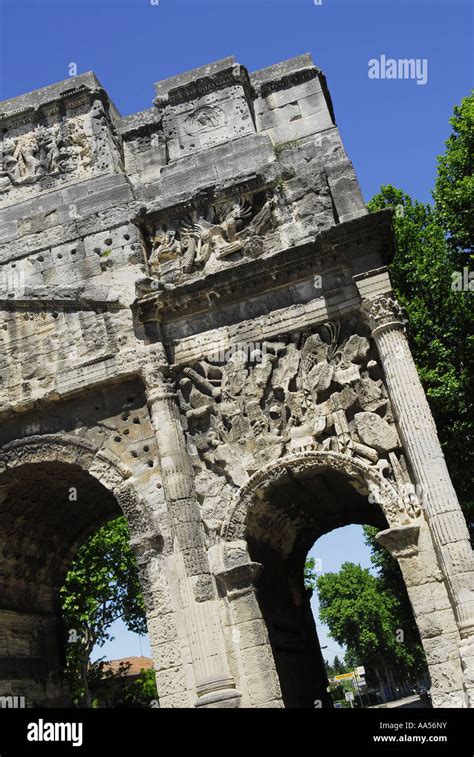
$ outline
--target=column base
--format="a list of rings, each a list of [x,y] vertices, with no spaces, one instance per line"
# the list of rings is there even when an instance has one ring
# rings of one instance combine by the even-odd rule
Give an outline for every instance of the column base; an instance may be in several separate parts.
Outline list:
[[[240,707],[242,694],[232,686],[232,679],[221,677],[223,678],[214,678],[202,681],[197,686],[198,698],[193,707],[199,708],[203,707],[210,708],[236,708]]]

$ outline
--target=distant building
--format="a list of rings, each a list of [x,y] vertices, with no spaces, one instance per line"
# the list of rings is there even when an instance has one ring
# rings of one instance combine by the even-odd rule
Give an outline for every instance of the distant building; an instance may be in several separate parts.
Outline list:
[[[133,692],[132,686],[139,677],[141,672],[153,669],[153,659],[142,656],[135,656],[103,662],[101,679],[95,693],[95,700],[99,707],[113,708],[118,707],[139,707],[144,706]]]
[[[153,659],[143,656],[133,656],[104,662],[103,670],[104,677],[111,673],[115,676],[120,676],[127,679],[127,682],[132,682],[136,680],[142,670],[153,669]]]

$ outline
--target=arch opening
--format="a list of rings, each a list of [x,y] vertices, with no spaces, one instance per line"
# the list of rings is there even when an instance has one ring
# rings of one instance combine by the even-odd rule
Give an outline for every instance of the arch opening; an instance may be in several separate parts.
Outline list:
[[[223,536],[230,544],[229,559],[234,560],[233,554],[238,554],[244,539],[250,562],[264,565],[259,578],[257,595],[263,619],[266,625],[285,707],[333,706],[327,690],[328,681],[310,604],[310,593],[304,587],[304,566],[309,550],[321,536],[341,527],[350,525],[373,526],[377,532],[408,527],[415,532],[418,526],[411,527],[419,512],[407,506],[391,482],[385,478],[382,471],[354,457],[331,452],[317,452],[288,457],[270,465],[255,474],[242,490],[230,509],[223,530]]]
[[[66,635],[61,615],[60,591],[70,565],[81,545],[106,522],[124,514],[113,492],[79,464],[55,460],[40,462],[27,462],[10,466],[2,475],[0,481],[0,624],[3,630],[3,648],[0,654],[0,695],[23,697],[27,707],[42,706],[53,707],[70,705],[69,693],[64,683]]]
[[[258,585],[258,600],[268,632],[285,707],[314,707],[316,702],[321,702],[323,706],[332,706],[332,700],[327,691],[328,681],[310,603],[310,593],[304,588],[304,566],[307,554],[319,537],[332,530],[349,524],[372,525],[383,531],[389,525],[380,507],[355,488],[346,477],[329,467],[321,469],[315,468],[294,472],[289,466],[276,485],[267,487],[264,494],[257,495],[248,510],[246,522],[246,537],[250,559],[264,566]]]

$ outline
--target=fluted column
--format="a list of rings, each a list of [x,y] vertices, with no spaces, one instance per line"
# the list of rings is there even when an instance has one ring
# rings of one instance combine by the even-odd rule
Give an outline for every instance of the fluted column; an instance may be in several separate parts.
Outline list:
[[[223,633],[218,613],[216,590],[210,570],[199,507],[194,488],[194,474],[187,452],[174,383],[167,375],[169,368],[164,352],[155,346],[142,367],[141,374],[145,384],[146,395],[158,448],[163,486],[174,543],[176,575],[179,587],[198,698],[194,706],[223,706],[232,707],[239,706],[240,694],[236,689],[227,661]]]
[[[451,481],[432,415],[413,360],[404,331],[404,321],[401,309],[392,295],[384,295],[363,301],[363,310],[370,324],[385,374],[386,383],[403,444],[417,482],[421,489],[421,500],[425,510],[440,564],[455,613],[462,641],[460,651],[465,670],[472,668],[469,659],[474,631],[474,562],[467,526]],[[467,689],[474,698],[472,686],[466,679]]]

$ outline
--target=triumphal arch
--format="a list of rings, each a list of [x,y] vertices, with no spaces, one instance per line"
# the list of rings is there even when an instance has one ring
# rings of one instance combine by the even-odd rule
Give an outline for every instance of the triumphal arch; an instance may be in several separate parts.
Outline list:
[[[63,677],[65,631],[60,620],[58,590],[79,544],[109,517],[126,514],[146,596],[148,624],[162,707],[313,707],[316,699],[329,706],[323,661],[302,576],[306,553],[320,535],[351,522],[377,526],[379,542],[399,561],[429,664],[434,706],[466,707],[474,703],[474,622],[473,559],[467,531],[407,341],[404,315],[392,291],[386,265],[392,250],[391,210],[368,214],[338,131],[325,77],[306,55],[251,73],[231,57],[157,83],[152,108],[122,118],[95,76],[90,72],[1,103],[0,240],[1,325],[0,460],[0,695],[24,695],[28,706],[59,706],[68,702]]]

